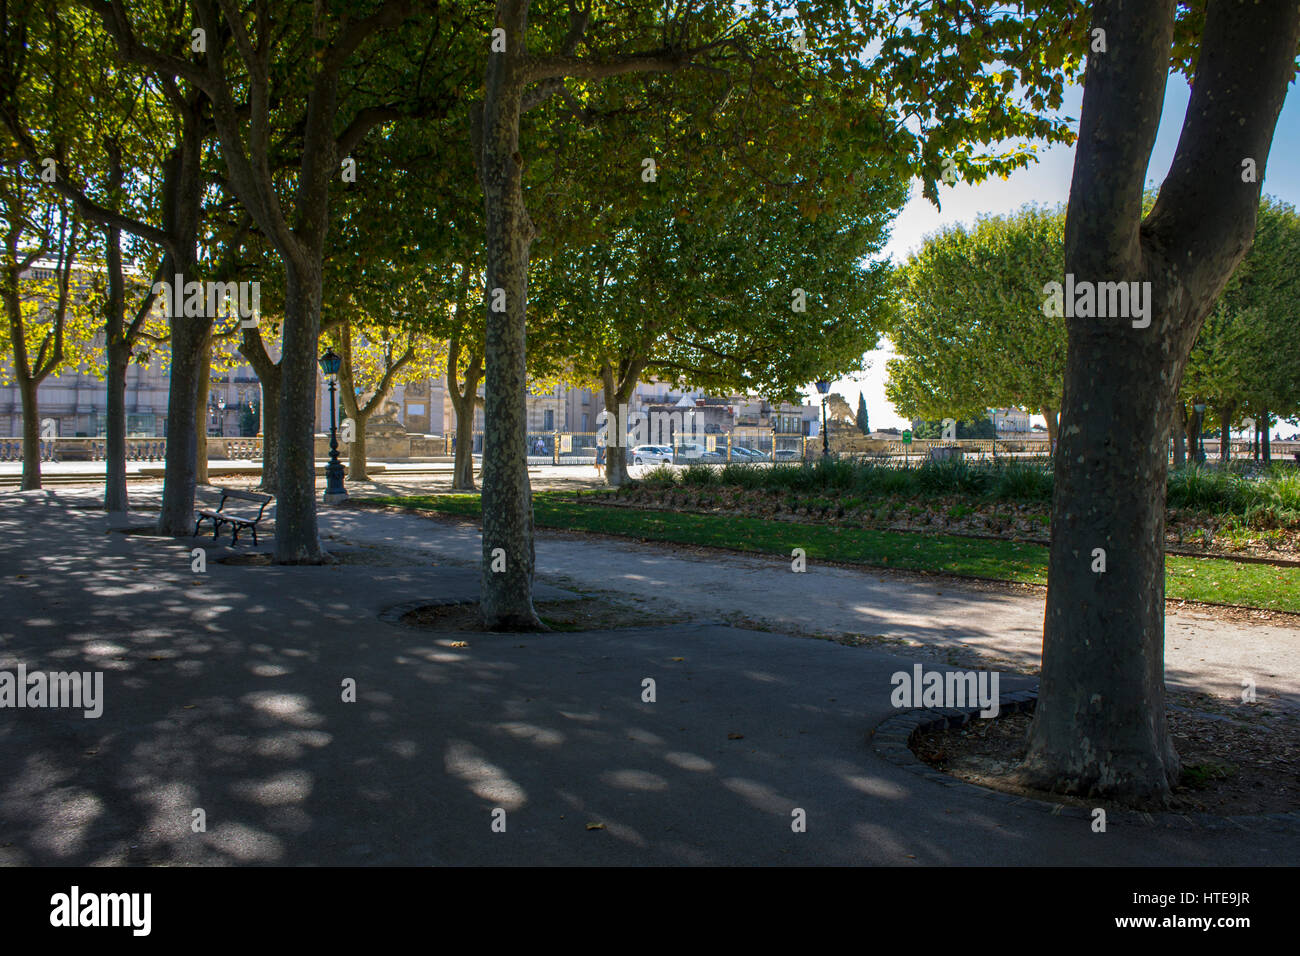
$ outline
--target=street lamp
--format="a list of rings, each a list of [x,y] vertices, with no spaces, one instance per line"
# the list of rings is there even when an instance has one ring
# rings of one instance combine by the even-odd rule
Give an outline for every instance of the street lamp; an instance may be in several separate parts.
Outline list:
[[[831,382],[824,380],[819,380],[816,384],[817,391],[822,395],[822,426],[823,448],[823,457],[827,458],[829,454],[829,450],[827,424],[827,399]]]
[[[330,394],[330,460],[326,468],[326,487],[323,501],[327,504],[334,504],[345,500],[347,496],[343,481],[343,467],[339,461],[338,452],[335,401],[336,379],[342,359],[330,349],[318,361],[328,381]]]
[[[1196,416],[1196,459],[1198,464],[1204,463],[1203,439],[1203,430],[1202,423],[1203,417],[1206,407],[1205,403],[1195,403],[1193,406]]]
[[[217,405],[220,411],[219,424],[219,435],[224,438],[224,426],[225,422],[224,415],[227,405],[225,397],[223,396],[218,399]]]

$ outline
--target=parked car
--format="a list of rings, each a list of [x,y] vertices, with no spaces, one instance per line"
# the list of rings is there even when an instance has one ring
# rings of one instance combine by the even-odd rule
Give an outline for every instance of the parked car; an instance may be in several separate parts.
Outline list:
[[[677,462],[695,460],[700,459],[707,451],[706,446],[696,443],[683,443],[675,446],[674,451],[674,457]]]
[[[790,449],[778,449],[775,453],[775,459],[778,461],[792,461],[801,460],[802,456],[799,451]]]
[[[731,448],[732,461],[764,461],[769,460],[769,456],[764,453],[748,447],[736,445]]]
[[[671,447],[658,445],[640,445],[633,447],[630,451],[631,462],[636,465],[649,464],[672,464],[674,459]]]

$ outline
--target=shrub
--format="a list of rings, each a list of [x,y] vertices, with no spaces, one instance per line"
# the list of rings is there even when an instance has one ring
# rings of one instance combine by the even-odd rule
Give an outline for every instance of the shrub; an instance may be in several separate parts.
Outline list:
[[[648,471],[640,480],[640,484],[644,487],[657,490],[672,488],[677,484],[677,472],[669,466],[661,464]]]
[[[699,488],[718,484],[720,480],[719,472],[707,465],[694,463],[689,465],[682,471],[681,480],[683,486]]]

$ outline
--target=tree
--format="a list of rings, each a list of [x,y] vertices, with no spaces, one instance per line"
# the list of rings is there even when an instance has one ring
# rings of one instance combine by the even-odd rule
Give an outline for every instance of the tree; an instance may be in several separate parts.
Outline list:
[[[456,429],[453,441],[453,490],[475,491],[473,467],[473,434],[476,410],[484,406],[478,391],[484,375],[483,314],[471,304],[482,300],[482,287],[471,281],[471,266],[467,261],[460,268],[453,315],[454,327],[449,337],[445,373],[447,390],[455,413]]]
[[[863,435],[869,435],[871,431],[869,423],[868,412],[867,406],[865,400],[865,393],[860,393],[858,407],[856,415],[856,425]]]
[[[836,109],[846,95],[834,79],[805,65],[794,75],[774,65],[789,39],[750,26],[750,72],[741,74],[689,73],[680,77],[638,76],[606,81],[603,99],[579,107],[592,128],[577,135],[592,158],[565,164],[584,172],[559,215],[545,218],[548,236],[539,257],[545,262],[530,290],[530,300],[558,316],[562,331],[554,333],[579,376],[599,381],[608,414],[619,413],[644,375],[718,393],[759,393],[773,400],[793,399],[808,381],[859,369],[865,352],[875,347],[892,298],[887,265],[878,260],[891,220],[907,196],[900,182],[875,167],[866,143],[844,141],[855,115]],[[614,486],[628,480],[624,455],[606,456],[606,480]],[[629,202],[628,169],[642,173]],[[736,170],[723,179],[718,169]]]
[[[10,372],[18,386],[22,408],[23,490],[40,489],[41,429],[38,400],[39,385],[69,358],[69,339],[86,339],[87,313],[84,280],[77,279],[84,242],[81,222],[58,200],[41,200],[29,179],[21,173],[11,176],[7,172],[0,184],[0,202],[4,211],[3,258],[0,287],[7,325]]]
[[[524,456],[526,320],[529,250],[535,232],[523,194],[519,122],[528,109],[566,91],[566,78],[582,83],[644,71],[672,73],[743,48],[744,26],[729,3],[679,3],[663,20],[655,10],[596,6],[568,0],[568,28],[562,37],[546,36],[551,53],[530,52],[528,41],[529,0],[498,0],[481,107],[474,120],[473,146],[484,194],[487,233],[486,440],[484,459],[482,609],[487,627],[503,630],[540,626],[531,603],[533,564],[531,498]],[[880,104],[860,120],[868,141],[883,140],[877,151],[899,176],[920,172],[927,195],[937,199],[937,183],[951,171],[971,181],[1017,168],[1033,156],[1027,145],[1017,143],[1002,153],[978,156],[968,146],[1028,136],[1068,141],[1068,123],[1039,115],[1060,105],[1063,82],[1076,66],[1080,30],[1077,23],[1049,30],[1004,19],[989,25],[980,11],[954,25],[948,8],[883,3],[881,11],[852,4],[810,2],[800,7],[801,38],[826,68],[848,78],[846,103]],[[796,25],[780,2],[752,9],[755,22]],[[999,62],[1012,65],[990,76],[983,64]],[[915,35],[913,22],[935,32]],[[917,69],[938,59],[939,70]]]
[[[457,104],[445,118],[386,127],[354,150],[353,157],[368,172],[339,196],[335,205],[337,224],[329,236],[324,287],[327,299],[337,300],[323,315],[351,315],[359,305],[370,317],[370,325],[388,323],[414,335],[420,344],[421,369],[403,368],[400,373],[423,376],[444,373],[449,396],[457,415],[452,488],[474,491],[473,456],[474,411],[483,374],[483,315],[477,305],[483,301],[482,204],[468,186],[474,176],[474,161],[461,140],[469,118],[464,104]],[[431,348],[432,342],[447,342],[446,350]],[[380,370],[371,385],[379,384],[383,374]],[[422,210],[419,215],[408,215],[411,208]]]
[[[1033,409],[1045,417],[1050,441],[1055,441],[1066,359],[1066,331],[1063,317],[1045,314],[1041,289],[1063,271],[1064,208],[1050,210],[1026,206],[1013,216],[981,216],[973,227],[954,226],[928,238],[900,272],[901,306],[888,333],[898,355],[887,363],[889,378],[885,393],[902,415],[931,418],[984,418],[988,408],[1015,407]]]
[[[957,440],[993,439],[996,433],[990,417],[984,416],[977,418],[956,420],[953,429],[953,437]],[[945,431],[942,420],[923,420],[914,423],[913,432],[915,439],[944,440]]]
[[[165,78],[185,78],[207,98],[229,186],[278,256],[284,273],[284,307],[279,375],[276,560],[287,565],[322,561],[315,509],[314,412],[325,236],[329,230],[331,187],[340,176],[341,163],[370,131],[385,122],[437,112],[454,99],[457,77],[421,68],[441,40],[452,11],[435,4],[421,23],[418,43],[405,27],[416,8],[415,0],[388,0],[359,16],[354,2],[329,8],[302,4],[288,10],[258,5],[252,18],[229,2],[190,0],[194,25],[204,40],[196,58],[176,52],[178,32],[158,32],[145,17],[133,21],[119,2],[84,0],[99,13],[123,57]],[[297,176],[284,176],[273,161],[288,142],[297,145]]]
[[[73,203],[79,216],[104,227],[129,233],[163,250],[160,274],[183,285],[196,277],[195,246],[203,213],[202,147],[206,135],[204,94],[186,85],[177,72],[160,72],[158,85],[146,96],[137,77],[101,70],[104,38],[80,9],[33,5],[21,9],[18,36],[43,58],[36,84],[13,85],[7,77],[0,93],[0,117],[30,163],[56,161],[47,187]],[[171,316],[171,368],[165,474],[158,528],[162,534],[189,535],[192,530],[196,451],[196,382],[208,327],[202,316]],[[116,300],[110,295],[108,325],[124,331],[108,339],[109,449],[105,505],[113,510],[125,507],[125,405],[119,401],[131,350],[126,338],[138,324],[122,320]],[[176,8],[151,5],[148,14],[176,45],[182,36]],[[49,97],[37,97],[53,114],[50,122],[33,122],[34,113],[16,92],[49,85]],[[144,168],[125,169],[121,175],[103,168],[92,152],[101,145],[108,156],[140,158]],[[151,122],[146,110],[128,111],[126,105],[137,99],[150,102],[158,88],[168,107],[165,120]],[[156,201],[128,211],[121,208],[127,198],[155,177],[158,182]],[[125,10],[107,0],[84,3],[121,28],[125,22]],[[137,136],[147,126],[156,134],[148,148],[141,148]],[[109,188],[98,190],[89,185],[95,175],[108,176]],[[134,42],[128,31],[117,47]]]
[[[1149,283],[1145,318],[1118,307],[1104,317],[1066,315],[1069,342],[1055,478],[1040,693],[1020,777],[1029,785],[1065,792],[1100,795],[1135,803],[1164,801],[1180,775],[1180,763],[1168,733],[1164,697],[1164,525],[1168,435],[1184,367],[1200,326],[1250,244],[1274,127],[1296,65],[1300,10],[1291,0],[1264,0],[1251,6],[1230,0],[1206,0],[1200,44],[1188,51],[1176,44],[1175,5],[1167,0],[1135,0],[1123,4],[1095,3],[1091,26],[1111,47],[1089,55],[1065,237],[1065,273],[1076,289],[1097,291],[1098,283]],[[1143,182],[1157,130],[1171,61],[1193,71],[1191,95],[1174,160],[1151,213],[1142,217]],[[1105,573],[1091,570],[1104,552]]]
[[[338,322],[333,332],[341,359],[339,374],[340,401],[344,415],[353,422],[353,433],[348,445],[349,464],[348,479],[366,481],[366,428],[369,418],[384,405],[396,386],[410,380],[424,380],[432,377],[443,364],[446,352],[422,334],[412,317],[391,314],[378,318],[373,315],[374,306],[362,307],[355,301],[349,316]]]
[[[1294,266],[1300,259],[1300,219],[1293,207],[1267,198],[1260,204],[1255,242],[1228,283],[1202,327],[1189,358],[1182,385],[1183,397],[1206,396],[1225,435],[1246,416],[1263,425],[1275,414],[1287,419],[1300,411],[1300,372],[1293,358],[1300,346],[1300,328],[1296,305],[1300,282]],[[1220,441],[1222,461],[1230,458],[1230,442]]]
[[[482,104],[473,117],[472,141],[484,198],[487,246],[485,441],[483,460],[483,555],[480,605],[486,627],[495,630],[531,630],[543,627],[531,604],[534,563],[532,502],[526,464],[526,322],[529,250],[536,232],[524,199],[520,145],[520,117],[562,89],[565,78],[593,80],[639,71],[670,71],[682,69],[707,48],[689,43],[690,30],[684,19],[672,33],[655,23],[656,15],[627,10],[610,11],[623,16],[598,23],[599,33],[588,37],[594,5],[569,2],[569,28],[546,56],[528,50],[529,0],[498,0],[488,56]],[[596,40],[610,37],[636,52],[606,52]],[[699,19],[696,31],[717,27],[716,16]],[[577,48],[585,39],[592,54],[580,57]]]

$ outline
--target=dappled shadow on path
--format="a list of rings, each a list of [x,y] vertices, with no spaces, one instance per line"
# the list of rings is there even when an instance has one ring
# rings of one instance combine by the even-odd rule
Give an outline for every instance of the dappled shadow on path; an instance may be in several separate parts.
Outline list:
[[[92,670],[104,673],[104,716],[85,720],[77,710],[0,710],[0,862],[18,864],[206,863],[243,864],[1068,862],[1096,840],[1084,827],[966,799],[875,758],[866,733],[889,712],[890,673],[906,662],[874,651],[709,626],[543,635],[436,634],[380,623],[375,609],[393,598],[468,595],[477,572],[454,568],[209,566],[203,575],[190,571],[189,542],[104,535],[102,516],[0,504],[0,571],[12,585],[0,641],[0,669]],[[1155,859],[1171,846],[1159,835],[1109,846],[1112,861]],[[796,810],[806,815],[806,832],[795,832]]]

